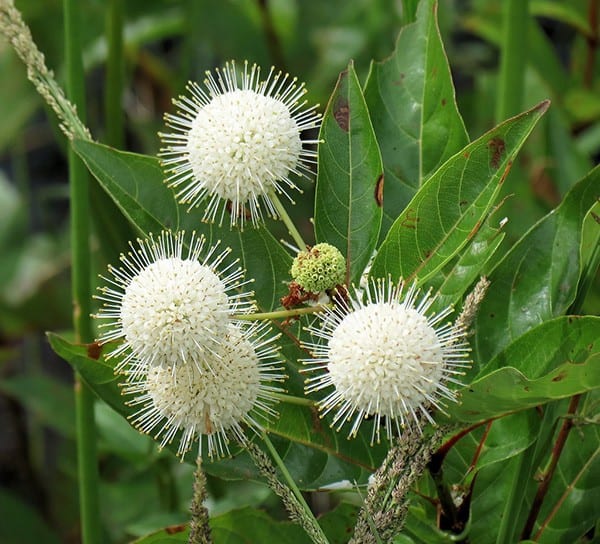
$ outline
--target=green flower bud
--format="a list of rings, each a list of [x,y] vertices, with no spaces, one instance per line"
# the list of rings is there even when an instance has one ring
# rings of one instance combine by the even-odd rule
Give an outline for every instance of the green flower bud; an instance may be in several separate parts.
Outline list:
[[[344,257],[340,251],[335,247],[326,243],[320,243],[311,248],[309,251],[301,251],[294,260],[291,269],[291,274],[294,281],[302,287],[305,291],[310,292],[317,293],[344,283],[346,274],[346,262]]]

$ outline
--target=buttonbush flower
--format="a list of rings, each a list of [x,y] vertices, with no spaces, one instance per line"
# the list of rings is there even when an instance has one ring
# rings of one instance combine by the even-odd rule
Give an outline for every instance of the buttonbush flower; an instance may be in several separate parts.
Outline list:
[[[339,284],[344,284],[346,275],[346,261],[343,255],[336,247],[326,243],[320,243],[313,246],[309,251],[300,251],[292,263],[291,272],[292,279],[306,291],[316,293],[332,288]]]
[[[209,456],[223,456],[229,452],[229,434],[242,443],[247,440],[243,425],[256,431],[262,428],[264,422],[277,415],[272,406],[275,401],[275,393],[282,390],[275,384],[284,379],[273,341],[277,338],[271,335],[267,323],[255,324],[245,328],[231,323],[215,350],[204,353],[206,370],[202,371],[195,365],[181,365],[173,367],[149,366],[145,375],[129,374],[126,370],[127,379],[124,389],[125,394],[135,396],[128,404],[140,407],[131,417],[132,423],[142,432],[154,435],[162,447],[175,440],[179,440],[177,454],[183,457],[197,439],[201,456],[204,442]]]
[[[320,116],[313,107],[306,107],[306,101],[300,101],[306,90],[296,79],[271,69],[265,80],[260,79],[260,68],[245,63],[243,73],[239,77],[234,63],[230,62],[222,70],[216,69],[216,76],[209,72],[205,81],[206,90],[193,81],[188,84],[189,95],[174,101],[178,112],[165,115],[166,124],[173,132],[166,134],[160,134],[164,147],[160,154],[168,176],[168,184],[177,190],[176,196],[180,202],[195,206],[206,200],[204,219],[211,222],[217,219],[222,223],[225,209],[230,207],[231,225],[239,223],[243,226],[247,213],[255,225],[262,216],[261,202],[269,216],[278,216],[271,197],[274,192],[287,194],[287,189],[297,188],[291,177],[292,173],[300,176],[308,174],[316,153],[302,147],[301,132],[318,126]],[[310,144],[317,141],[305,140]]]
[[[333,413],[333,424],[339,431],[346,422],[351,422],[349,437],[355,436],[364,418],[373,418],[372,442],[379,441],[381,423],[385,422],[388,439],[392,434],[393,426],[400,435],[401,427],[413,420],[417,425],[419,412],[432,422],[428,407],[442,409],[445,400],[456,401],[455,393],[447,387],[448,382],[461,384],[454,376],[462,374],[460,369],[467,366],[468,348],[464,340],[464,331],[448,323],[442,323],[452,310],[448,308],[437,314],[427,315],[434,299],[429,292],[421,296],[413,283],[402,298],[405,285],[402,281],[396,286],[390,280],[373,282],[366,291],[366,303],[356,289],[348,305],[325,309],[316,325],[309,327],[309,331],[322,342],[305,344],[314,357],[305,361],[309,371],[317,373],[307,380],[306,393],[329,391],[317,404],[324,414]]]
[[[224,261],[231,250],[219,251],[218,244],[205,250],[205,237],[192,234],[186,245],[184,232],[174,234],[164,231],[156,238],[151,235],[149,240],[138,240],[138,248],[131,244],[131,251],[126,255],[121,255],[122,267],[109,267],[110,277],[102,278],[109,284],[99,288],[100,294],[96,297],[104,302],[104,306],[95,317],[106,320],[99,327],[102,332],[98,342],[104,343],[116,341],[121,342],[107,357],[124,356],[116,368],[117,373],[130,364],[135,372],[144,372],[147,366],[172,369],[190,363],[200,371],[204,369],[204,358],[216,348],[219,340],[227,331],[231,315],[252,311],[251,293],[238,291],[243,284],[241,267],[236,267],[237,260],[225,265]]]

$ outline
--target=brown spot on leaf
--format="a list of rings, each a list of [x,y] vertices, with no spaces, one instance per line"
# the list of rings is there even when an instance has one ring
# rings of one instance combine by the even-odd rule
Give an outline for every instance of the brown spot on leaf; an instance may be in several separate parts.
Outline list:
[[[381,173],[376,181],[375,190],[374,194],[376,202],[379,207],[383,207],[383,201],[384,179],[384,175],[385,174]]]
[[[411,208],[406,210],[406,215],[401,222],[401,226],[408,228],[415,229],[417,224],[420,219],[416,214],[415,210]]]
[[[467,160],[470,156],[470,152],[466,151],[463,154],[464,158],[467,158]]]
[[[170,535],[178,533],[184,531],[186,528],[186,524],[181,524],[177,525],[173,525],[169,526],[164,529],[165,532]]]
[[[567,377],[567,372],[563,370],[558,375],[553,378],[552,377],[552,382],[557,382],[561,381]]]
[[[441,103],[442,106],[445,106],[447,102],[445,98],[442,98]]]
[[[97,342],[92,342],[94,343],[87,344],[87,354],[89,358],[96,360],[98,360],[101,354],[102,348],[102,346]]]
[[[349,105],[347,99],[340,97],[338,97],[334,106],[333,115],[338,125],[343,131],[347,132],[349,131],[350,123],[349,117],[350,111]]]
[[[466,200],[462,200],[459,202],[459,206],[464,206],[468,204],[468,201]]]
[[[591,212],[591,215],[595,221],[599,224],[600,224],[600,216],[597,214],[593,212]]]
[[[504,140],[497,136],[490,139],[487,145],[491,153],[490,162],[490,166],[495,169],[499,167],[502,157],[505,152],[505,144]]]

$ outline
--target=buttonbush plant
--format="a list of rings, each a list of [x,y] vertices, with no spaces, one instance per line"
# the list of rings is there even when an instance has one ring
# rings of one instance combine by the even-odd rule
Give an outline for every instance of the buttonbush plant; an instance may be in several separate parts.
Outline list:
[[[338,3],[260,2],[226,7],[190,1],[139,6],[115,0],[88,9],[107,11],[106,37],[82,24],[88,2],[64,1],[65,91],[54,77],[13,0],[0,0],[0,30],[26,67],[29,78],[61,128],[69,166],[70,269],[74,315],[68,332],[47,323],[49,345],[75,370],[75,420],[69,428],[77,446],[81,539],[84,544],[134,541],[139,544],[189,542],[439,543],[590,542],[598,540],[600,447],[598,417],[600,374],[600,325],[598,297],[600,171],[592,164],[600,152],[597,82],[598,2],[566,4],[552,1],[473,2],[469,7],[429,0],[390,2],[339,4],[340,27],[319,27]],[[123,64],[145,38],[135,18],[174,48],[139,64],[174,102],[156,100],[163,108],[151,124],[124,117],[122,108],[141,88],[124,84]],[[104,127],[85,99],[85,69],[102,58],[106,64]],[[548,36],[566,27],[575,29],[566,66]],[[30,404],[33,379],[18,388],[8,379],[1,389]],[[60,541],[42,521],[23,538]],[[491,50],[498,55],[498,74],[481,71]],[[8,495],[0,500],[22,516],[35,516]],[[120,496],[108,491],[112,464],[121,481]],[[251,46],[258,20],[264,47]],[[11,522],[5,530],[7,542],[19,541]],[[170,68],[173,53],[185,53],[184,62]],[[479,40],[471,43],[454,33],[458,28]],[[305,30],[320,44],[302,41]]]

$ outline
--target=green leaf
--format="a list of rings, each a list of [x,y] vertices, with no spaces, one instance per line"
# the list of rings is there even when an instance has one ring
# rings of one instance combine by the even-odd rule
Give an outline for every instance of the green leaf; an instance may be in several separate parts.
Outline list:
[[[173,192],[163,181],[164,175],[157,159],[147,156],[119,151],[100,144],[77,140],[73,144],[74,149],[84,161],[91,172],[125,215],[144,236],[164,230],[194,230],[205,235],[211,244],[218,240],[241,256],[247,278],[256,278],[253,287],[257,303],[262,311],[267,311],[279,306],[279,298],[285,294],[283,282],[289,279],[289,270],[292,259],[279,243],[264,227],[250,228],[242,232],[201,222],[203,211],[197,207],[189,211],[175,201]]]
[[[290,522],[275,521],[262,511],[248,507],[229,512],[211,519],[210,523],[213,537],[215,544],[236,544],[259,543],[303,544],[307,542],[307,536],[301,527]]]
[[[319,524],[328,539],[330,544],[334,544],[343,542],[347,542],[348,537],[352,534],[356,521],[359,509],[357,505],[345,502],[341,502],[334,509],[327,512],[323,515],[319,517]]]
[[[394,540],[394,544],[407,544],[413,542],[416,544],[449,544],[456,541],[455,535],[448,534],[438,529],[435,525],[434,516],[423,507],[425,506],[419,504],[419,497],[411,502],[403,531],[403,534],[410,535],[411,539],[407,540]]]
[[[420,282],[425,282],[455,256],[477,232],[493,204],[516,155],[537,122],[549,106],[549,101],[544,101],[531,110],[504,122],[469,145],[442,165],[426,182],[392,226],[380,248],[373,263],[371,276],[411,279],[418,277]]]
[[[562,316],[539,325],[524,334],[498,354],[485,369],[485,374],[479,376],[463,390],[460,403],[448,406],[447,411],[452,417],[462,421],[475,422],[581,393],[600,387],[600,373],[597,369],[600,362],[600,318],[589,316],[580,317]]]
[[[489,275],[491,286],[479,309],[474,328],[476,332],[473,344],[477,363],[482,366],[509,343],[539,323],[565,313],[574,299],[581,271],[580,247],[583,221],[589,210],[599,197],[600,169],[598,166],[572,188],[558,208],[539,221],[516,243]]]
[[[328,105],[321,127],[320,137],[324,142],[319,145],[318,170],[315,203],[315,229],[317,242],[326,242],[338,248],[347,258],[347,284],[357,283],[371,256],[378,239],[382,214],[383,168],[379,150],[369,115],[352,61],[347,69],[341,73]]]
[[[365,97],[381,150],[385,171],[384,216],[382,234],[386,233],[394,221],[426,179],[449,158],[465,146],[469,140],[462,120],[457,108],[451,74],[437,23],[437,2],[426,0],[420,2],[416,23],[405,26],[400,32],[395,50],[389,58],[382,62],[372,64],[365,88]]]
[[[521,521],[513,518],[505,519],[513,506],[513,501],[521,501],[524,495],[531,492],[535,483],[533,479],[528,479],[521,470],[521,462],[527,459],[522,455],[511,458],[507,463],[496,463],[485,467],[477,473],[471,504],[471,525],[469,533],[469,541],[501,544],[517,542],[518,535],[522,527]],[[513,533],[514,539],[502,534],[508,525],[508,531]],[[515,481],[518,487],[516,498],[512,493],[515,489]]]
[[[485,265],[493,255],[504,238],[504,234],[501,230],[502,225],[498,228],[490,226],[489,219],[478,232],[449,271],[445,275],[445,279],[437,291],[438,295],[432,308],[437,311],[457,303],[472,283],[479,278]]]
[[[450,451],[444,463],[445,475],[453,482],[463,482],[472,470],[478,471],[489,465],[505,461],[525,451],[538,437],[541,417],[535,410],[525,410],[489,423],[489,428],[483,426],[474,430],[459,440]],[[478,457],[475,466],[471,467],[472,461],[478,451]],[[483,446],[479,446],[483,440]]]

